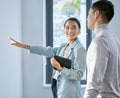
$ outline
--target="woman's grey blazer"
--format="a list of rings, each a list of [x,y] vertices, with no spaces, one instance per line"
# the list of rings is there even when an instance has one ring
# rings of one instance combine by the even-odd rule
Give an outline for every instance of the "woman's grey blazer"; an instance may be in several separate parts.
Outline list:
[[[72,45],[71,45],[69,50],[67,50],[67,52],[64,56],[64,57],[68,58],[72,60],[72,65],[71,69],[63,68],[61,72],[59,72],[59,75],[57,79],[57,90],[58,98],[81,98],[80,89],[81,91],[81,86],[80,81],[84,73],[86,64],[86,52],[82,45],[78,39],[76,39]],[[30,46],[30,53],[33,53],[46,56],[49,57],[53,57],[55,55],[63,56],[63,54],[64,49],[65,49],[68,44],[69,43],[65,43],[61,45],[60,46],[60,47],[55,48],[48,46],[49,47],[35,46]],[[53,72],[53,76],[54,78],[55,69]]]

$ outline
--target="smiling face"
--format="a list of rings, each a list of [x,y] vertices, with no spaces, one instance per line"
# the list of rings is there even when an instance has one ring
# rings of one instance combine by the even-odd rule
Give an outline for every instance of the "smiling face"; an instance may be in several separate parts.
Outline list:
[[[65,25],[65,33],[67,37],[69,40],[70,41],[74,41],[77,37],[80,31],[80,29],[78,25],[75,21],[71,20],[68,20]]]

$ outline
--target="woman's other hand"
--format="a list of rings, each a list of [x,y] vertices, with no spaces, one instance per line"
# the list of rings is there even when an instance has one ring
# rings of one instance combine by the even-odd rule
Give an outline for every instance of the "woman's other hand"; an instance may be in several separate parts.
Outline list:
[[[54,67],[59,71],[63,70],[62,69],[62,67],[61,67],[59,62],[54,59],[56,58],[51,58],[51,63],[53,67]]]

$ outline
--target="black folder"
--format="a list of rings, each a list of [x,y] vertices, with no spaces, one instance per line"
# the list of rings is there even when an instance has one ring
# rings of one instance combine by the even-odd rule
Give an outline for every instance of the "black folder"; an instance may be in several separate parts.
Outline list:
[[[71,63],[72,61],[70,59],[59,56],[56,55],[54,56],[55,60],[56,60],[60,63],[61,67],[65,67],[69,69],[71,69]]]

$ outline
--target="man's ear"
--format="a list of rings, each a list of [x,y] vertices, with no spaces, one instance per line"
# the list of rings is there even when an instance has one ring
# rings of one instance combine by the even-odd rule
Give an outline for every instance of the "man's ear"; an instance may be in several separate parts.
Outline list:
[[[100,11],[98,10],[96,10],[94,14],[95,14],[95,18],[97,19],[100,15]]]

